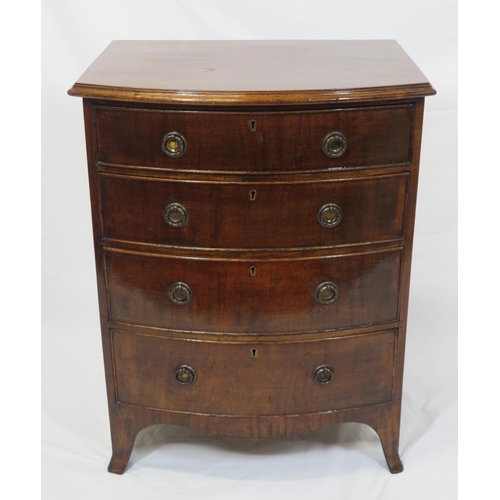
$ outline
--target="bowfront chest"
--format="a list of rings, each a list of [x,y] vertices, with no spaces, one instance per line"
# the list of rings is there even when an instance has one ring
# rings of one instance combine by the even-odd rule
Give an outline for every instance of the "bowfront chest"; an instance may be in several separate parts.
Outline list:
[[[402,472],[398,449],[409,284],[424,99],[436,91],[395,41],[228,42],[216,41],[113,41],[68,92],[83,98],[99,303],[113,452],[109,472],[123,473],[139,430],[153,424],[185,425],[212,434],[253,438],[289,435],[347,421],[367,423],[379,434],[390,472]]]

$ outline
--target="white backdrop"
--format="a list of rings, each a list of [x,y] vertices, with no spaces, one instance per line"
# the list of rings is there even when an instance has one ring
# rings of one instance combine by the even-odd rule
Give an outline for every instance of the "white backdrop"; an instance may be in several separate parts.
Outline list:
[[[42,7],[42,141],[42,254],[43,399],[42,404],[43,495],[46,500],[157,499],[304,499],[319,496],[335,499],[419,499],[446,500],[456,498],[457,466],[457,288],[456,265],[457,205],[457,132],[456,3],[449,0],[352,0],[348,1],[178,0],[88,0],[81,2],[44,0]],[[406,471],[393,477],[387,470],[378,438],[368,427],[358,424],[346,424],[299,437],[256,441],[217,439],[178,427],[152,427],[139,435],[126,473],[121,477],[105,472],[111,453],[99,328],[81,101],[65,93],[112,39],[396,39],[426,75],[439,94],[426,100],[410,306],[400,452]]]

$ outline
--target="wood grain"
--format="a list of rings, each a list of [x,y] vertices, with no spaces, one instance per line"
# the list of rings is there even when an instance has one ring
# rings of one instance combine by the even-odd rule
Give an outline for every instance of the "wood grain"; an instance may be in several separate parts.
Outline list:
[[[97,106],[95,110],[95,122],[97,137],[97,161],[101,164],[111,165],[116,164],[170,170],[224,172],[294,172],[352,167],[374,166],[409,162],[411,134],[412,105],[375,106],[364,109],[342,109],[315,111],[231,113],[210,111],[165,111],[134,108],[107,107]],[[334,130],[346,135],[347,149],[340,158],[331,158],[322,152],[323,138]],[[174,131],[182,134],[188,143],[184,156],[176,158],[169,157],[162,151],[162,139],[168,133]],[[256,123],[255,131],[250,130],[250,123],[253,119]]]
[[[255,263],[256,274],[252,277],[250,271],[251,262],[198,259],[171,258],[167,256],[151,256],[106,250],[105,255],[110,317],[112,321],[159,327],[163,326],[179,330],[217,332],[246,332],[251,333],[317,331],[327,329],[354,327],[397,320],[400,264],[400,250],[393,250],[317,259],[266,261]],[[190,304],[178,305],[168,299],[168,289],[174,282],[184,282],[191,288],[193,296]],[[326,281],[333,281],[339,288],[337,301],[327,305],[318,304],[315,297],[316,287]]]
[[[114,41],[68,93],[83,96],[100,317],[113,454],[108,471],[121,474],[127,465],[137,432],[153,424],[184,425],[210,434],[255,438],[289,435],[351,420],[368,424],[378,432],[390,472],[402,472],[398,451],[404,357],[424,99],[436,91],[395,41],[375,41],[200,42]],[[187,152],[178,159],[168,158],[161,149],[162,136],[175,129],[187,138]],[[323,137],[334,129],[346,135],[348,147],[340,158],[328,158],[321,149]],[[336,228],[325,229],[317,222],[318,207],[331,202],[341,205],[344,218]],[[166,203],[184,203],[189,213],[188,225],[171,229],[162,218]],[[170,283],[186,281],[192,289],[193,301],[182,306],[170,301],[167,291]],[[180,386],[173,378],[173,368],[182,362],[194,365],[198,378],[192,386]],[[338,285],[337,301],[323,306],[314,298],[317,285],[328,280]],[[334,367],[335,379],[323,387],[312,381],[311,370],[324,362]]]
[[[412,98],[435,94],[434,90],[420,70],[394,40],[264,41],[122,41],[112,42],[79,79],[68,94],[76,96],[136,102],[174,103],[204,105],[236,105],[246,104],[273,105],[305,104]]]
[[[117,402],[186,413],[250,416],[309,413],[334,410],[392,401],[392,368],[394,360],[395,331],[381,332],[354,337],[316,341],[261,343],[248,339],[244,342],[175,340],[149,335],[113,330],[112,334],[117,383]],[[175,367],[186,363],[195,370],[197,377],[192,385],[179,385],[174,376]],[[313,372],[319,365],[329,364],[335,372],[331,382],[321,385],[313,381]]]
[[[103,221],[103,237],[107,240],[118,240],[158,245],[220,248],[263,249],[314,247],[331,247],[381,241],[402,239],[404,206],[406,195],[407,172],[399,175],[314,182],[273,184],[241,180],[237,183],[176,182],[119,175],[99,174],[99,180]],[[317,221],[320,207],[333,202],[341,209],[342,219],[336,227],[325,228]],[[189,217],[184,227],[173,227],[165,222],[164,208],[171,203],[180,203],[187,211]]]

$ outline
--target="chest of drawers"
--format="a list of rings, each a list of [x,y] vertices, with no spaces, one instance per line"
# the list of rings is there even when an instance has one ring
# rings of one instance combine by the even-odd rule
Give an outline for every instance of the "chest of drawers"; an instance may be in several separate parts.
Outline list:
[[[139,430],[153,424],[177,424],[220,435],[259,438],[304,432],[348,420],[368,424],[379,434],[390,472],[402,472],[398,449],[407,310],[424,98],[436,92],[400,47],[392,41],[222,42],[120,42],[112,42],[68,93],[83,98],[100,313],[113,452],[109,471],[123,473]]]

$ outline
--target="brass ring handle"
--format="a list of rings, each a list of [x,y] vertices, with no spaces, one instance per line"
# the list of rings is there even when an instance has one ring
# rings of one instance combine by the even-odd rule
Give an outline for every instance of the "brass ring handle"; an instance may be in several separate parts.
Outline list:
[[[315,296],[318,303],[325,305],[333,303],[337,299],[338,295],[338,287],[335,283],[327,281],[329,282],[324,282],[317,286],[315,293]]]
[[[347,148],[347,140],[345,135],[340,132],[332,131],[325,136],[323,140],[322,147],[324,154],[329,157],[333,158],[337,158],[343,155]]]
[[[324,385],[329,383],[333,378],[334,374],[334,370],[331,366],[324,364],[326,365],[321,365],[316,368],[313,373],[313,379],[317,384]]]
[[[192,299],[192,292],[189,286],[182,282],[176,282],[169,287],[168,294],[169,297],[172,302],[178,305],[184,305],[189,303]]]
[[[319,209],[318,214],[318,221],[320,225],[326,228],[332,228],[336,226],[341,222],[342,218],[342,210],[337,204],[333,203],[329,203],[324,205]]]
[[[187,146],[187,142],[183,135],[177,132],[173,131],[168,133],[163,137],[162,142],[162,149],[164,153],[168,156],[172,158],[177,158],[182,156],[186,152]]]
[[[183,364],[176,367],[174,371],[175,380],[180,384],[185,385],[193,384],[196,380],[197,376],[196,372],[191,366]]]
[[[188,213],[186,209],[182,204],[178,203],[171,203],[164,208],[163,215],[165,220],[170,226],[179,228],[184,226],[188,220]]]

